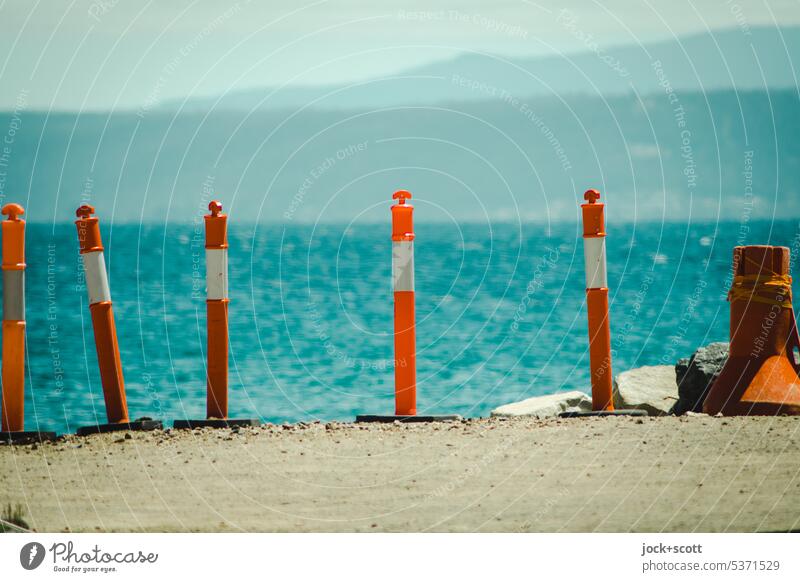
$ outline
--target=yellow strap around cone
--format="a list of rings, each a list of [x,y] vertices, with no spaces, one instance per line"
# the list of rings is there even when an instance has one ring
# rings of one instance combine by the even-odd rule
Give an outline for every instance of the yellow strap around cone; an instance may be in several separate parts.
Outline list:
[[[728,295],[728,300],[732,302],[738,300],[758,302],[788,308],[792,307],[791,289],[792,279],[789,275],[770,274],[772,275],[738,275],[734,277],[733,283]]]

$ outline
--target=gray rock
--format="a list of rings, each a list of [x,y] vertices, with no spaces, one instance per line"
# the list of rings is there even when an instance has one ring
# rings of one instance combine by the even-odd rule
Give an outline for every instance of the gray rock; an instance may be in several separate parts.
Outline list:
[[[672,412],[679,415],[688,412],[702,412],[703,402],[708,391],[721,370],[728,356],[729,344],[725,342],[716,342],[700,348],[692,354],[691,358],[682,358],[675,366],[675,374],[678,387],[679,399]]]
[[[635,409],[647,411],[648,415],[655,416],[668,415],[678,399],[678,390],[672,366],[645,366],[624,372],[613,379],[613,395],[615,409]]]
[[[531,398],[521,401],[500,406],[491,412],[491,417],[503,417],[532,416],[538,418],[556,417],[560,412],[591,411],[592,407],[591,398],[583,392],[577,391],[570,391]]]

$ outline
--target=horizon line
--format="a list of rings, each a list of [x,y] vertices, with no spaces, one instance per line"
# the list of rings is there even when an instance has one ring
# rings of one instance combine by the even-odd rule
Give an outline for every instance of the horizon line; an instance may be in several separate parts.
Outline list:
[[[344,220],[324,220],[316,221],[294,220],[287,221],[269,220],[236,219],[230,213],[226,213],[229,219],[234,218],[229,224],[291,226],[339,225],[348,224],[355,226],[375,226],[388,224],[389,220],[373,220],[354,223]],[[662,218],[650,218],[640,219],[632,218],[611,218],[606,220],[618,224],[684,224],[689,225],[697,223],[742,224],[742,220],[734,218],[696,217],[692,219]],[[568,218],[542,219],[522,219],[518,220],[501,218],[490,218],[486,220],[469,218],[456,220],[455,224],[468,224],[472,225],[491,223],[495,224],[554,225],[573,224],[581,221],[577,216],[573,219]],[[126,225],[196,224],[203,215],[189,219],[145,220],[141,221],[122,219],[102,219],[101,224]],[[48,221],[42,221],[35,219],[25,219],[26,224],[35,226],[74,225],[75,221],[71,219]],[[800,221],[800,214],[792,216],[784,216],[780,218],[752,218],[748,221],[780,223]],[[425,219],[422,224],[453,224],[452,220]]]

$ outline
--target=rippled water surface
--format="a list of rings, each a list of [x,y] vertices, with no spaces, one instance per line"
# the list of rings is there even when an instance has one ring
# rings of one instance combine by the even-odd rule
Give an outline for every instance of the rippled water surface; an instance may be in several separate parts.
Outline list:
[[[391,255],[388,224],[298,226],[232,224],[230,235],[231,416],[255,416],[267,421],[349,420],[357,413],[393,413]],[[578,224],[546,226],[531,224],[455,225],[417,224],[416,259],[419,412],[484,415],[500,404],[553,391],[588,388],[588,360],[582,248]],[[797,222],[737,224],[645,224],[611,225],[608,247],[614,368],[618,371],[645,364],[672,364],[702,343],[727,339],[728,311],[724,297],[729,281],[731,249],[736,244],[778,244],[797,247]],[[131,415],[162,419],[205,416],[205,334],[204,257],[201,224],[116,225],[103,231]],[[28,287],[27,292],[29,379],[26,389],[26,425],[65,431],[106,418],[74,225],[28,225]]]

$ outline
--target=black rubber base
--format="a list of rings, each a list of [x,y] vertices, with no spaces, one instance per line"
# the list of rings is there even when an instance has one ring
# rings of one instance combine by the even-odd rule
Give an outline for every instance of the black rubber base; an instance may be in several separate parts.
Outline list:
[[[371,423],[392,423],[397,420],[402,423],[427,422],[447,422],[458,421],[463,418],[459,415],[358,415],[355,422]]]
[[[86,426],[78,428],[76,432],[77,436],[85,436],[93,434],[106,433],[126,430],[135,431],[150,431],[164,428],[161,420],[155,420],[147,418],[142,418],[128,423],[112,423]]]
[[[57,436],[55,432],[43,431],[5,431],[0,433],[0,444],[28,444],[32,443],[56,440]]]
[[[206,427],[217,428],[245,427],[260,426],[261,422],[256,419],[200,419],[196,420],[175,420],[173,424],[173,429],[183,429],[202,428]]]
[[[571,418],[594,417],[617,416],[648,416],[648,411],[636,409],[619,409],[621,410],[603,411],[571,411],[563,412],[558,415],[561,418]]]

